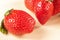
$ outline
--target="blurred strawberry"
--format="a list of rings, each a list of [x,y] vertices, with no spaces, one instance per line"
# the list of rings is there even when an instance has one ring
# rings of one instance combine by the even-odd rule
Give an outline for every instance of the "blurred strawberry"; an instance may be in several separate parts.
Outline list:
[[[36,16],[40,23],[43,24],[44,24],[49,20],[53,13],[53,7],[54,9],[53,3],[49,1],[44,1],[42,0],[37,3],[36,1],[34,9],[36,13]]]
[[[35,0],[25,0],[25,4],[26,6],[29,10],[34,11],[34,4]]]
[[[53,16],[54,15],[60,12],[60,0],[53,0],[54,10]]]
[[[4,21],[4,25],[7,30],[13,34],[18,35],[19,35],[32,32],[34,28],[35,22],[35,20],[27,13],[23,11],[19,10],[10,10],[9,12],[8,10],[8,15],[5,15]]]
[[[30,10],[34,12],[35,3],[37,3],[41,0],[25,0],[25,6]],[[44,1],[45,0],[43,0],[43,1]]]

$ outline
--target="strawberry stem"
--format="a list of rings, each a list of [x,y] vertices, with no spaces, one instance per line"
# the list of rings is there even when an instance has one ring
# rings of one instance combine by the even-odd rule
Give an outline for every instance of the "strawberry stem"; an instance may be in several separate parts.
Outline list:
[[[54,1],[52,0],[48,0],[52,2]]]
[[[0,31],[4,34],[7,34],[8,33],[7,30],[3,29],[5,28],[0,27]]]
[[[2,20],[0,28],[0,32],[2,32],[4,34],[8,34],[8,31],[4,28],[4,24],[3,21],[5,20]]]
[[[5,16],[9,15],[11,10],[14,10],[12,9],[10,10],[8,10],[5,14]]]

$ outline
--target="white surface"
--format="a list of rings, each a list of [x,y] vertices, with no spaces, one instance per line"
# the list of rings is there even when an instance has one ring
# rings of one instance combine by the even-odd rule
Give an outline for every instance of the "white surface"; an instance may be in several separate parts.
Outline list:
[[[26,8],[24,4],[24,0],[1,0],[0,3],[0,23],[4,16],[4,13],[8,10],[12,8],[17,9],[23,10],[27,12],[32,16],[34,17],[37,23],[36,22],[36,27],[37,27],[32,33],[21,36],[15,36],[9,33],[8,35],[3,35],[5,34],[0,33],[0,40],[60,40],[60,16],[58,15],[51,17],[51,19],[44,25],[43,26],[39,24],[34,14]]]

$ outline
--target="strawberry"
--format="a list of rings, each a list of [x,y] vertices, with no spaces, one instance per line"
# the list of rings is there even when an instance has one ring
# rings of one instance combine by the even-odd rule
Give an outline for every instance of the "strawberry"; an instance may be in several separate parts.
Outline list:
[[[14,10],[14,9],[7,12],[10,14],[6,15],[5,14],[4,23],[4,27],[11,33],[17,35],[19,35],[32,32],[34,28],[35,22],[35,20],[27,13],[21,10]]]
[[[25,4],[26,6],[29,10],[34,11],[34,4],[35,0],[25,0]]]
[[[36,13],[36,16],[38,20],[41,24],[45,24],[50,18],[52,16],[53,10],[54,7],[52,2],[48,1],[42,1],[42,0],[37,3],[36,1],[34,9]]]
[[[54,15],[60,12],[60,0],[53,0],[54,10],[53,16]]]
[[[33,12],[34,12],[35,1],[36,2],[38,3],[40,0],[25,0],[25,6],[30,10]],[[43,0],[43,1],[44,1],[45,0]]]

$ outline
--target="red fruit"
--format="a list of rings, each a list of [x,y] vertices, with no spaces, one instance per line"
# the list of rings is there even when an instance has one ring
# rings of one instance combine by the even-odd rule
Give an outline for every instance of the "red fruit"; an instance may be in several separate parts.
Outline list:
[[[53,16],[54,15],[60,12],[60,0],[53,0],[54,10]]]
[[[40,2],[36,3],[35,10],[37,19],[38,19],[41,24],[45,24],[48,20],[48,18],[49,20],[52,15],[53,11],[53,6],[52,2],[48,1],[43,1],[41,0]]]
[[[37,2],[37,3],[41,0],[25,0],[25,4],[28,9],[34,12],[35,3]],[[45,0],[43,0],[43,1],[44,1]]]
[[[4,25],[7,30],[13,34],[18,35],[28,33],[32,32],[34,28],[35,22],[35,20],[27,13],[23,11],[19,10],[12,10],[8,12],[10,13],[9,14],[5,16],[4,21]]]
[[[29,10],[34,11],[34,4],[35,0],[25,0],[25,4],[26,6]]]

